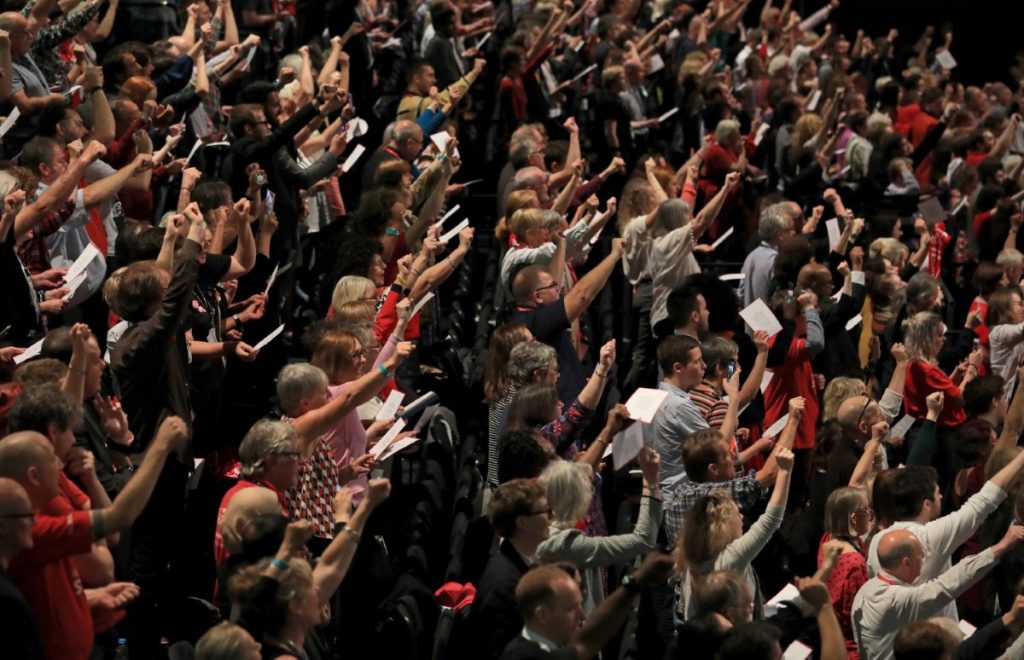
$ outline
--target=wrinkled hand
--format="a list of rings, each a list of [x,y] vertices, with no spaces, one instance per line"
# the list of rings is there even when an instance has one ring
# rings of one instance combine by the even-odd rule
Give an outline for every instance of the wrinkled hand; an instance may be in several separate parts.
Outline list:
[[[615,360],[616,354],[616,343],[615,339],[610,340],[601,347],[599,354],[599,359],[600,365],[606,369],[606,370],[611,367]]]
[[[780,471],[791,471],[794,463],[794,455],[792,451],[785,447],[779,446],[776,450],[776,461]]]
[[[391,485],[390,480],[383,478],[371,479],[368,483],[365,500],[370,508],[375,508],[385,501],[389,497],[391,490]]]
[[[312,538],[314,530],[312,523],[306,520],[297,520],[289,523],[286,528],[284,538],[281,545],[281,549],[288,555],[292,557],[300,556],[303,552],[308,541]]]

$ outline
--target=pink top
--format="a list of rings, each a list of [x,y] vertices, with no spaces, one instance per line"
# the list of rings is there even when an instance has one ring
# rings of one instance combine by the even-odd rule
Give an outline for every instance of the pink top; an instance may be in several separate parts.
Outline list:
[[[355,408],[342,418],[336,426],[325,434],[322,439],[331,450],[336,467],[340,471],[349,465],[352,461],[366,453],[367,445],[367,437],[357,410]],[[376,369],[392,355],[399,340],[398,336],[392,335],[382,347],[372,368]],[[346,484],[354,490],[353,505],[359,505],[365,493],[368,480],[366,475],[361,475]],[[332,400],[349,389],[352,382],[328,386]]]

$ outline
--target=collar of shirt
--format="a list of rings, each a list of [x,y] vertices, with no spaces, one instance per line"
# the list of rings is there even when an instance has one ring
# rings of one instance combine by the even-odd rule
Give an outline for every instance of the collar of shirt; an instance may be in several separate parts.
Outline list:
[[[550,652],[557,650],[559,646],[550,640],[524,626],[522,633],[522,637],[537,644],[543,651]]]
[[[667,391],[671,394],[681,397],[687,400],[690,400],[688,393],[668,382],[663,380],[659,384],[658,389]]]
[[[889,586],[909,586],[897,577],[893,576],[883,569],[876,577],[881,582]]]

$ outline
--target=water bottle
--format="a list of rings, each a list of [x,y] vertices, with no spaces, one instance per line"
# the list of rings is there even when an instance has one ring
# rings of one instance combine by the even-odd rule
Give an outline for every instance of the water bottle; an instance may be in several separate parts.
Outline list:
[[[130,657],[127,640],[124,638],[118,638],[114,656],[114,660],[129,660]]]

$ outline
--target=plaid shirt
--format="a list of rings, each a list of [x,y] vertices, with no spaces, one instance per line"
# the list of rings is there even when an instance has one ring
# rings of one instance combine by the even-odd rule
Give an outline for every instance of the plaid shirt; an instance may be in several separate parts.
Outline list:
[[[728,490],[742,513],[748,511],[755,504],[762,494],[763,490],[756,479],[756,471],[751,470],[747,475],[724,482],[708,482],[698,483],[687,480],[680,483],[673,492],[671,502],[665,510],[665,528],[670,548],[675,545],[677,535],[684,526],[686,514],[698,498],[719,490]]]
[[[60,229],[74,213],[76,209],[76,199],[73,195],[58,210],[51,213],[33,229],[32,236],[17,248],[17,254],[28,272],[34,275],[50,269],[49,251],[46,242],[46,238]]]

